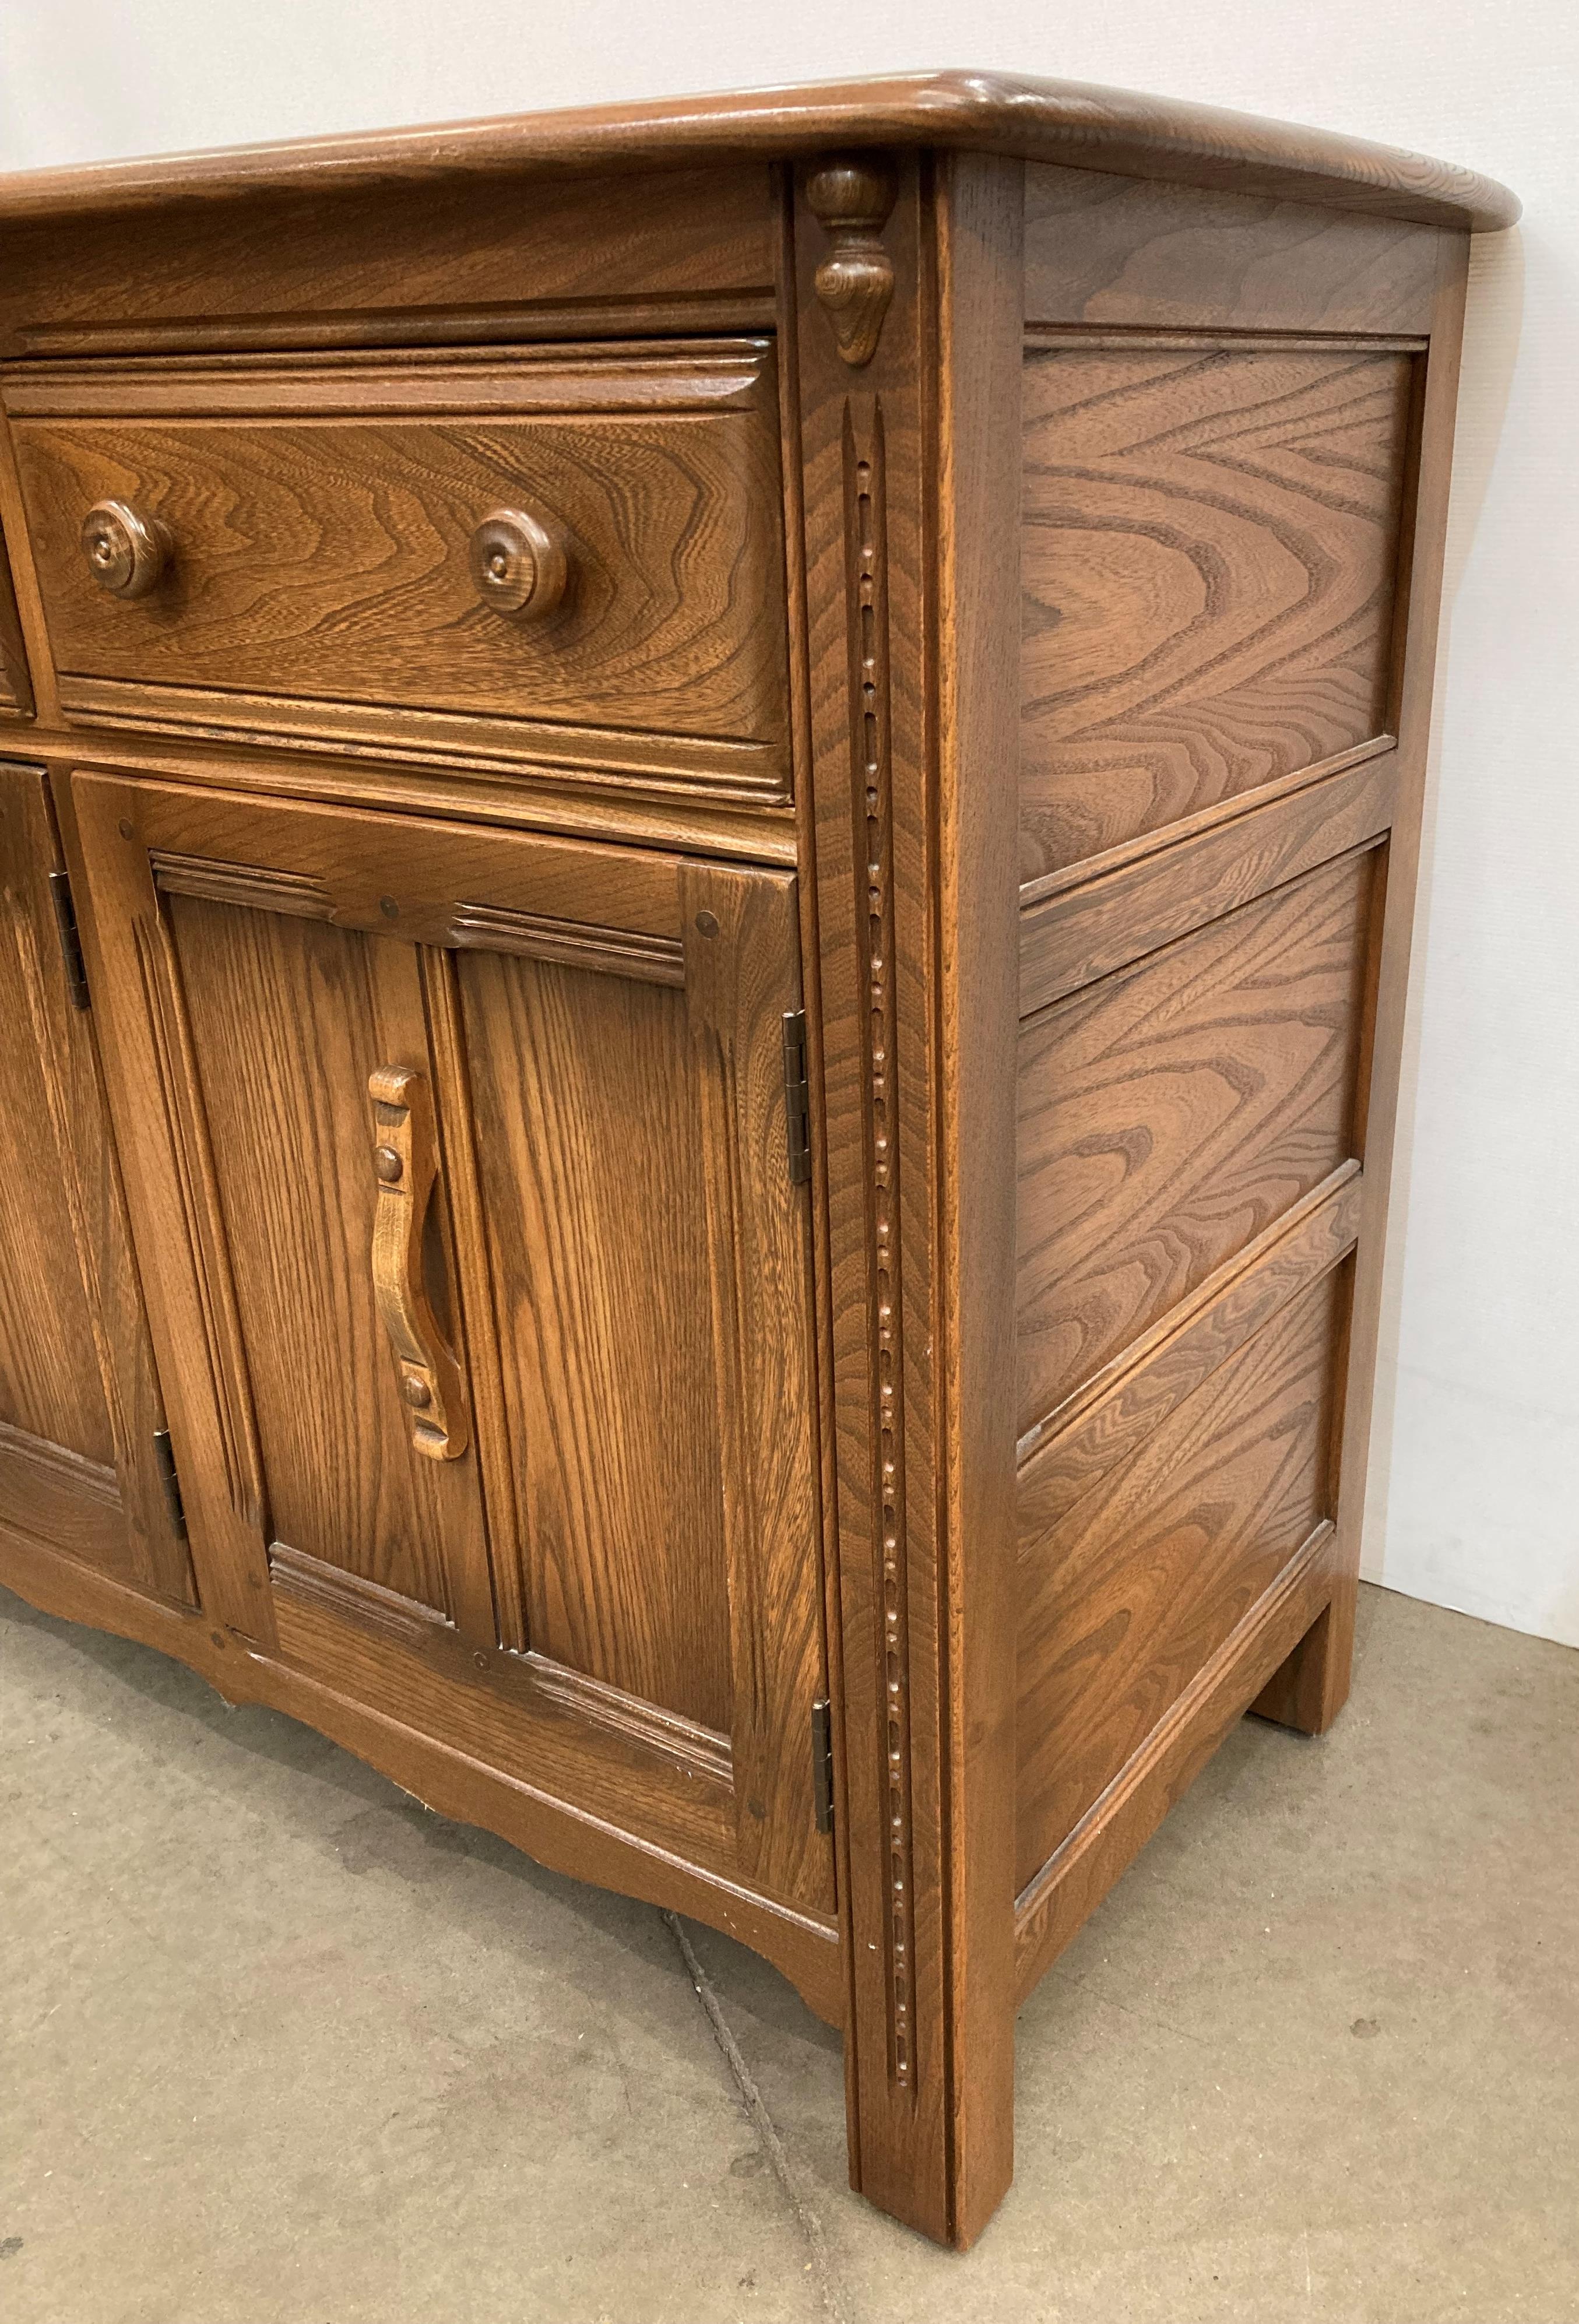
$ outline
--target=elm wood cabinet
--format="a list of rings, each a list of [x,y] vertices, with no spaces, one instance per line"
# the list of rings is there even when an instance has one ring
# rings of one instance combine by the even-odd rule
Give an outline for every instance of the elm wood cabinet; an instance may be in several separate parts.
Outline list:
[[[1244,1710],[1319,1732],[1344,1698],[1468,235],[1515,218],[1512,197],[1464,171],[1336,137],[1067,85],[952,75],[518,120],[0,180],[0,635],[6,1036],[0,1084],[0,1577],[45,1608],[145,1639],[326,1730],[427,1800],[575,1873],[710,1921],[766,1953],[845,2037],[852,2183],[932,2236],[968,2245],[1010,2181],[1014,2008]]]

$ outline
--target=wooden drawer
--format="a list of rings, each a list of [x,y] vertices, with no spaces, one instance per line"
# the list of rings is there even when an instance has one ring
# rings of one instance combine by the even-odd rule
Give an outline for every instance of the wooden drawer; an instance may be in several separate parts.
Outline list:
[[[423,356],[63,366],[12,375],[5,387],[64,708],[78,723],[413,758],[495,776],[505,767],[761,801],[787,795],[785,586],[776,395],[769,342],[733,341]],[[96,567],[83,532],[89,512],[106,503],[131,513]],[[538,558],[518,558],[510,529],[477,537],[485,520],[500,511],[523,515]],[[138,523],[146,532],[126,594],[125,540]]]

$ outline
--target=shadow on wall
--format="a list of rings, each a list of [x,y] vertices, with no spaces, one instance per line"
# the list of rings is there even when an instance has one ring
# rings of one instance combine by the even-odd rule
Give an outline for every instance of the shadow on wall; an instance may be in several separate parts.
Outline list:
[[[1441,737],[1439,721],[1451,650],[1454,610],[1481,517],[1506,419],[1521,334],[1525,278],[1524,245],[1518,226],[1502,233],[1473,236],[1446,537],[1434,721],[1429,748],[1420,844],[1419,884],[1400,1072],[1390,1229],[1381,1309],[1362,1571],[1371,1579],[1382,1582],[1397,1404],[1400,1305],[1414,1155],[1420,1051],[1420,995],[1429,948],[1435,884]]]

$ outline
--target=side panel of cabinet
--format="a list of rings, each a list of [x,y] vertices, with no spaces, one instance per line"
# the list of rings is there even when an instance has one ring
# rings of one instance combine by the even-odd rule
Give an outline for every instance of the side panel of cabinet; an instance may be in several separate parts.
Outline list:
[[[0,1050],[0,1522],[162,1598],[189,1599],[189,1560],[155,1468],[155,1437],[163,1422],[88,1014],[74,1002],[50,883],[61,863],[43,775],[31,767],[0,767],[0,1019],[6,1030]]]
[[[1325,315],[1319,249],[1303,261],[1310,335],[1194,318],[1149,333],[1034,323],[1025,346],[1017,1400],[1020,1576],[1017,1945],[1022,1993],[1053,1958],[1242,1710],[1320,1732],[1347,1695],[1381,1254],[1465,254],[1455,237],[1397,227],[1382,275],[1354,279],[1342,337]],[[1391,295],[1408,279],[1408,324],[1430,337],[1401,337]],[[1156,207],[1149,194],[1123,210],[1137,234]]]
[[[146,1093],[127,1143],[134,1201],[152,1270],[204,1607],[249,1639],[594,1817],[804,1909],[831,1910],[831,1850],[816,1821],[810,1711],[823,1683],[809,1375],[808,1195],[788,1167],[783,1019],[799,996],[793,880],[667,856],[80,775],[72,783],[112,1077]]]

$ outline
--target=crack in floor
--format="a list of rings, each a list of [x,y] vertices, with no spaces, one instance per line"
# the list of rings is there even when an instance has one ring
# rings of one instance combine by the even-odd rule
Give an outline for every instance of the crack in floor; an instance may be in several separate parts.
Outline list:
[[[806,2194],[758,2085],[724,2015],[722,2007],[679,1915],[665,1910],[661,1915],[676,1943],[680,1958],[776,2179],[806,2241],[823,2310],[831,2324],[851,2324],[835,2274],[821,2220]]]

